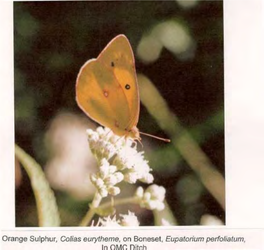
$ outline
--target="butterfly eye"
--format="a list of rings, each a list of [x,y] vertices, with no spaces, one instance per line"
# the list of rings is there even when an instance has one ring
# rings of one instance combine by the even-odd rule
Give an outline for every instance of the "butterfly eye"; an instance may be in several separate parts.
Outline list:
[[[115,66],[114,62],[111,62],[111,66],[114,67]]]
[[[126,84],[125,87],[128,91],[130,89],[130,85],[128,84]]]

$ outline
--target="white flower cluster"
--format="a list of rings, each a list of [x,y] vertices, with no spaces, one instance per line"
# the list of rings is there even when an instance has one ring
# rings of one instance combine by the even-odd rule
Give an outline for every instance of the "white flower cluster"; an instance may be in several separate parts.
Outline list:
[[[105,197],[109,194],[113,195],[114,196],[120,193],[120,188],[115,186],[115,185],[119,183],[124,179],[124,175],[121,172],[117,171],[117,167],[113,165],[110,165],[108,161],[104,158],[103,158],[100,163],[99,171],[95,174],[91,174],[91,181],[97,189],[101,197]]]
[[[144,191],[145,190],[141,187],[138,187],[136,191],[135,196],[139,201],[140,206],[151,210],[156,210],[160,211],[164,209],[165,205],[164,206],[165,193],[166,191],[164,187],[154,184],[150,186]]]
[[[138,152],[136,149],[136,144],[132,146],[134,142],[128,139],[114,135],[110,129],[100,127],[95,131],[89,129],[87,130],[89,146],[92,152],[95,156],[99,165],[99,172],[91,176],[91,181],[96,187],[101,196],[105,198],[108,194],[115,195],[120,194],[120,189],[114,186],[124,180],[129,183],[134,183],[139,180],[145,183],[152,183],[154,179],[147,161],[144,159],[143,152]]]
[[[133,212],[128,211],[128,212],[127,216],[126,214],[120,215],[122,218],[120,224],[123,226],[139,226],[139,222],[137,218]]]
[[[139,226],[139,222],[137,218],[133,212],[128,211],[128,214],[120,215],[122,218],[119,220],[116,219],[116,215],[114,215],[111,219],[111,216],[100,218],[99,219],[98,223],[95,225],[94,226],[92,222],[92,226],[111,227],[131,226]]]

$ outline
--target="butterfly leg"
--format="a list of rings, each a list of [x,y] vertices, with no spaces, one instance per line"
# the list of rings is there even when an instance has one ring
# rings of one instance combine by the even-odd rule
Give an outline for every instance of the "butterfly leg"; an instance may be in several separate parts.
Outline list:
[[[106,136],[109,136],[112,131],[113,130],[108,129],[110,130],[106,133]]]
[[[119,141],[124,139],[125,136],[121,136],[123,137],[119,137],[115,142],[115,143],[119,142]]]
[[[137,140],[140,144],[143,149],[143,145],[140,139],[136,139],[134,142],[136,143]]]

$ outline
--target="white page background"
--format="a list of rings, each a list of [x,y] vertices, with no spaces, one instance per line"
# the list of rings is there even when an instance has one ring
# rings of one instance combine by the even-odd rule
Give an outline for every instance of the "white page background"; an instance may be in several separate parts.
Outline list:
[[[225,19],[224,23],[225,33],[225,111],[226,165],[226,197],[227,201],[226,218],[227,227],[244,228],[263,228],[264,224],[264,137],[264,43],[264,0],[225,0]],[[1,34],[0,43],[0,77],[1,90],[0,95],[0,164],[1,172],[0,177],[1,189],[1,229],[13,229],[15,225],[14,182],[14,155],[13,150],[14,132],[13,61],[13,1],[0,1],[0,30]]]

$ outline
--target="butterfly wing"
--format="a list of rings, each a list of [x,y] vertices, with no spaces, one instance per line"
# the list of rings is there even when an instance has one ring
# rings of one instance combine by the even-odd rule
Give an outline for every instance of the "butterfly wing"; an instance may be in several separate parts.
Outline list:
[[[96,59],[89,60],[81,69],[77,78],[76,89],[76,99],[79,106],[87,115],[100,124],[113,130],[114,133],[121,136],[127,134],[127,131],[137,124],[139,112],[139,98],[134,61],[133,53],[128,40],[124,35],[119,35],[111,41]]]
[[[106,47],[99,56],[98,59],[101,62],[108,68],[112,71],[114,75],[121,87],[124,93],[129,106],[130,119],[126,127],[128,130],[137,125],[139,116],[139,93],[137,80],[135,66],[133,51],[129,42],[125,35],[117,35]],[[121,120],[124,117],[120,117]]]

